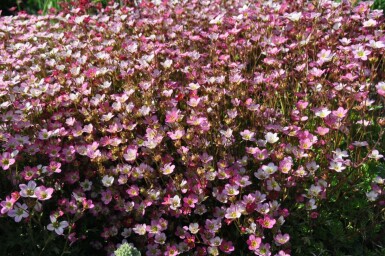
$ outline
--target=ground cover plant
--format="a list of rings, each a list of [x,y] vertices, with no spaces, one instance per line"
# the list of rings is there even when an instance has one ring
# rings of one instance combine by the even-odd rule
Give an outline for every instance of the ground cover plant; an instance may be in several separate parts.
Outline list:
[[[118,3],[102,8],[89,3],[40,16],[24,14],[0,18],[0,189],[0,234],[2,238],[1,255],[112,255],[123,243],[130,243],[116,252],[139,250],[143,255],[380,255],[384,253],[385,166],[383,161],[385,120],[384,115],[385,79],[384,67],[385,37],[383,11],[370,10],[370,2],[351,6],[349,2],[315,1],[262,2],[258,1],[142,1],[138,7],[119,7]]]

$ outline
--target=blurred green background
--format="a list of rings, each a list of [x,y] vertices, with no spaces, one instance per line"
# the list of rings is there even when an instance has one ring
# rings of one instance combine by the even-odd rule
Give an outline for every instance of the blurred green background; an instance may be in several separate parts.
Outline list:
[[[76,5],[80,5],[86,3],[99,3],[105,6],[112,0],[4,0],[0,0],[0,8],[2,11],[2,15],[10,15],[14,14],[18,11],[25,11],[31,14],[38,14],[39,10],[43,13],[47,13],[50,8],[60,9],[60,3],[69,3],[73,2]],[[130,2],[135,2],[130,0],[113,0],[111,1],[123,4]]]

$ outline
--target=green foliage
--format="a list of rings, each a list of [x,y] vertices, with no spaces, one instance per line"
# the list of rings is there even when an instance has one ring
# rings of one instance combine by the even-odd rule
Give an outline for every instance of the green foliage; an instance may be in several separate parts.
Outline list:
[[[371,182],[374,177],[385,173],[385,163],[380,164],[366,165],[355,171],[362,176],[361,182],[356,184],[352,183],[354,175],[341,186],[336,183],[330,187],[328,196],[331,200],[323,201],[318,210],[319,216],[313,220],[310,216],[306,218],[306,211],[303,209],[292,211],[291,218],[287,219],[288,233],[293,234],[291,239],[293,251],[293,255],[341,256],[351,255],[352,256],[360,256],[364,255],[375,256],[385,255],[385,213],[381,207],[377,206],[373,202],[369,202],[364,193],[369,190]],[[338,189],[333,189],[338,185]]]
[[[372,6],[373,9],[379,9],[384,10],[385,13],[385,0],[375,0]]]
[[[54,8],[58,10],[60,10],[60,4],[64,2],[71,2],[71,0],[27,0],[23,7],[20,3],[18,6],[19,10],[23,9],[30,13],[37,13],[41,9],[42,13],[46,14],[50,8]],[[104,6],[108,5],[109,0],[89,0],[89,2],[96,4],[96,3],[100,3]],[[122,5],[124,1],[118,0],[114,1]]]
[[[114,253],[117,256],[140,256],[141,254],[136,248],[131,245],[127,243],[125,243],[119,247]]]

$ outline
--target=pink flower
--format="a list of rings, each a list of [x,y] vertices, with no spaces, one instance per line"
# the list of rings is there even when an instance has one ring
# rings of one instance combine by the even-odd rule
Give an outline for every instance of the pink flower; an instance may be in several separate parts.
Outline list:
[[[221,251],[227,254],[229,254],[234,251],[235,248],[234,247],[231,241],[226,241],[224,239],[219,247]]]
[[[92,199],[88,200],[85,198],[83,198],[82,203],[83,208],[84,210],[89,209],[91,209],[95,207],[95,205],[94,205],[92,200],[90,200]]]
[[[249,250],[254,251],[259,248],[260,245],[262,240],[260,237],[257,237],[253,235],[250,235],[247,241],[248,246]]]
[[[329,128],[323,127],[317,127],[317,130],[315,132],[321,136],[322,136],[326,135],[329,131]]]
[[[17,200],[15,198],[8,196],[7,196],[5,201],[2,201],[0,204],[1,207],[2,205],[2,208],[0,212],[2,213],[0,214],[4,214],[8,212],[13,208],[14,204]]]
[[[195,208],[195,204],[198,202],[198,198],[197,195],[193,194],[191,194],[187,197],[183,198],[184,206],[187,206],[191,208]]]
[[[269,229],[273,228],[274,224],[275,226],[276,220],[273,218],[271,218],[267,215],[265,215],[263,219],[258,219],[258,223],[264,228],[268,228]]]
[[[0,157],[0,165],[3,169],[4,170],[10,169],[8,168],[15,163],[14,155],[13,157],[12,154],[8,152],[4,152]]]
[[[263,244],[261,243],[260,247],[257,249],[256,249],[254,253],[259,256],[270,256],[271,254],[270,248],[271,248],[270,244],[266,243],[267,244]]]
[[[236,219],[241,217],[242,213],[245,209],[243,206],[239,205],[231,204],[231,205],[226,211],[225,218],[229,219],[231,220]]]
[[[168,256],[175,256],[180,254],[180,253],[176,246],[174,245],[172,246],[167,246],[166,249],[165,254],[163,255]]]
[[[331,61],[333,57],[336,54],[332,54],[331,51],[332,50],[327,50],[323,49],[322,51],[321,49],[321,52],[317,54],[318,59],[319,57],[319,62],[322,63]]]
[[[130,197],[134,197],[139,195],[139,187],[135,185],[132,185],[128,190],[127,188],[126,192]]]
[[[108,191],[102,191],[101,194],[101,200],[102,200],[105,205],[106,203],[106,205],[110,203],[112,199],[112,194],[110,190],[106,190]]]
[[[378,95],[379,93],[380,95],[385,97],[385,82],[380,82],[375,86],[377,90]]]
[[[274,238],[275,242],[279,245],[282,245],[288,242],[290,238],[289,234],[277,234]]]
[[[38,200],[47,200],[51,198],[54,191],[54,189],[52,188],[47,188],[44,186],[40,186],[35,189],[35,196],[36,196]]]
[[[345,109],[341,107],[340,106],[337,110],[333,111],[332,112],[333,115],[337,117],[342,119],[343,118],[345,117],[348,111],[348,110]]]
[[[168,163],[166,164],[161,168],[161,172],[165,175],[169,175],[174,172],[175,166],[175,165],[170,164],[172,163]]]
[[[167,111],[166,116],[166,123],[173,123],[178,122],[179,118],[180,118],[182,117],[178,114],[180,114],[180,110],[179,110],[175,108],[174,107],[171,111]]]
[[[132,145],[127,147],[126,152],[123,156],[124,158],[127,162],[131,162],[135,161],[135,160],[137,157],[137,153],[138,149],[137,146],[134,146]]]
[[[254,139],[253,140],[255,133],[248,130],[245,130],[241,132],[240,135],[241,135],[243,140],[249,141],[253,141]]]

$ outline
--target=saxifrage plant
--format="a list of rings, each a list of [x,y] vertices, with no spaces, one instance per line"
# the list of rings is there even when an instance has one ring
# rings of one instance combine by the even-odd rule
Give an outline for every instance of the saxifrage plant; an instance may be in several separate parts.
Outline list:
[[[379,167],[384,147],[384,54],[385,50],[384,19],[381,11],[371,11],[368,2],[352,7],[348,2],[316,1],[311,3],[300,1],[275,2],[245,1],[142,1],[138,8],[109,6],[94,15],[87,14],[92,4],[43,16],[32,16],[22,13],[16,17],[0,17],[0,116],[1,216],[9,227],[16,227],[29,236],[26,248],[17,243],[3,249],[7,255],[27,249],[29,254],[62,254],[100,252],[112,254],[120,243],[131,242],[145,255],[214,255],[225,254],[246,255],[295,255],[302,251],[299,233],[318,234],[322,245],[314,245],[313,251],[324,250],[323,233],[311,224],[329,216],[337,223],[332,210],[349,196],[371,207],[366,212],[384,212],[384,181],[379,171],[370,172],[368,166]],[[346,221],[345,209],[340,207],[342,221]],[[336,234],[344,228],[332,227]],[[81,244],[93,245],[86,251]],[[36,230],[42,239],[35,239]]]

